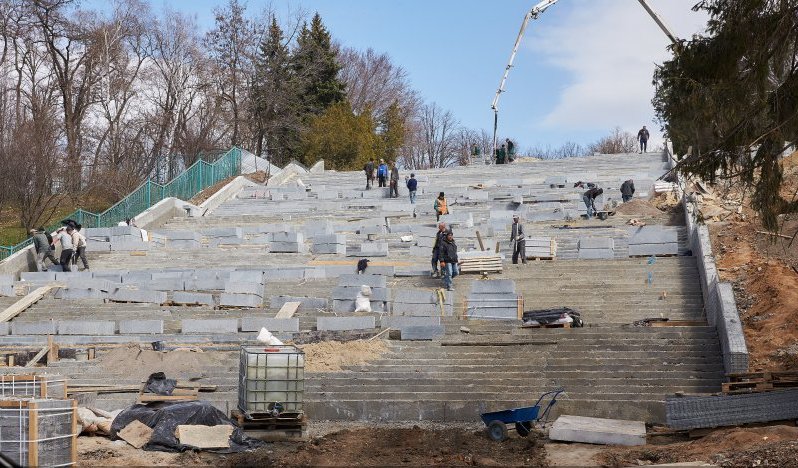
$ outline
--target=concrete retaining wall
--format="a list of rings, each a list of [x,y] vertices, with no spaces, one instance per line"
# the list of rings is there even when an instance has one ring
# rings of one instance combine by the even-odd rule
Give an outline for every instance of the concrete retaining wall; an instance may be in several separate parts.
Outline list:
[[[720,282],[711,246],[711,240],[707,226],[698,224],[695,205],[688,200],[687,194],[682,192],[682,203],[684,207],[689,244],[693,254],[697,259],[697,263],[708,324],[717,328],[726,373],[741,373],[748,372],[749,356],[738,311],[731,284]],[[676,163],[671,144],[667,143],[666,152],[669,166],[673,167]],[[678,185],[683,188],[687,186],[685,180],[680,176]]]

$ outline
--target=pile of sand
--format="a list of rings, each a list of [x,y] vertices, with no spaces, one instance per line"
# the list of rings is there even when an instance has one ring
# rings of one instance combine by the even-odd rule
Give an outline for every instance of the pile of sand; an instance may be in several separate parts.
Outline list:
[[[199,376],[210,367],[228,367],[238,362],[238,353],[213,351],[214,352],[202,352],[198,350],[178,350],[163,352],[140,349],[138,345],[116,348],[97,357],[96,364],[105,369],[116,371],[124,370],[131,377],[145,379],[153,372],[164,372],[168,378],[182,379]]]
[[[348,342],[328,341],[297,346],[305,352],[305,370],[311,372],[340,371],[345,366],[360,365],[379,358],[383,354],[388,351],[387,345],[380,339],[372,341],[357,340]]]
[[[636,216],[657,216],[663,213],[648,201],[640,199],[634,199],[626,203],[619,205],[616,210],[616,214]]]

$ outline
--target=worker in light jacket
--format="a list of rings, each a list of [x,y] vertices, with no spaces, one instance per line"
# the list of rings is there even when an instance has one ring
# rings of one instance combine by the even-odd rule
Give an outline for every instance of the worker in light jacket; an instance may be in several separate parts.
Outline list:
[[[525,252],[525,238],[523,226],[520,222],[519,215],[515,214],[513,217],[513,223],[511,229],[511,239],[510,241],[512,249],[512,263],[517,264],[520,257],[523,264],[527,263]]]

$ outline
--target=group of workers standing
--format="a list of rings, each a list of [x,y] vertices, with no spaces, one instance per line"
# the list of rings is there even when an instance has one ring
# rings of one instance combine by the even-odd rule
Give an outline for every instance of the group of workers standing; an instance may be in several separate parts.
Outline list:
[[[65,273],[72,271],[72,264],[77,268],[77,260],[81,260],[85,270],[89,269],[86,253],[86,237],[80,233],[80,226],[72,222],[58,229],[54,238],[42,227],[30,230],[36,255],[36,263],[37,271],[47,271],[45,260],[49,260],[54,265],[60,265]],[[60,259],[53,256],[58,244],[61,248]]]
[[[398,198],[398,185],[400,177],[399,170],[395,162],[390,162],[390,168],[382,158],[379,164],[375,166],[375,160],[371,159],[364,165],[364,172],[366,176],[366,190],[370,190],[374,184],[375,174],[378,181],[378,187],[386,187],[386,181],[388,184],[390,198]],[[416,200],[417,186],[417,179],[415,179],[415,174],[411,173],[410,177],[405,179],[405,184],[408,189],[411,204],[415,204]]]

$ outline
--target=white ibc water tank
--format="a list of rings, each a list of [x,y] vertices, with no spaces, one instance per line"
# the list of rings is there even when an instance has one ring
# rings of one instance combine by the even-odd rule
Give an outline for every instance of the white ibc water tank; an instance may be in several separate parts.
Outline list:
[[[294,346],[288,345],[278,346],[242,346],[240,358],[239,389],[239,409],[246,413],[267,413],[273,415],[301,415],[303,411],[304,381],[304,353]]]

